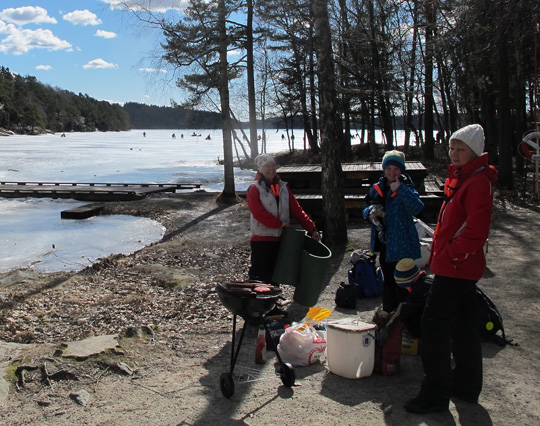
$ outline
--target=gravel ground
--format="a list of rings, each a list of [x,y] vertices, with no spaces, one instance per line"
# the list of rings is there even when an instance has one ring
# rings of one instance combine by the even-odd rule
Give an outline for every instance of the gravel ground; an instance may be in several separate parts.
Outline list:
[[[34,424],[126,424],[185,425],[206,424],[257,425],[321,423],[346,425],[431,424],[531,425],[540,423],[540,397],[537,361],[540,355],[539,320],[539,298],[540,259],[535,249],[539,236],[537,206],[520,207],[498,198],[489,245],[488,270],[480,285],[495,301],[503,314],[508,336],[518,342],[520,346],[500,348],[492,343],[484,343],[485,386],[479,404],[452,403],[450,413],[416,416],[405,413],[401,405],[417,391],[422,375],[419,356],[401,356],[401,375],[383,377],[376,374],[360,380],[345,379],[330,373],[323,360],[309,367],[295,368],[296,385],[289,389],[273,376],[273,361],[257,369],[252,358],[256,330],[249,327],[235,370],[256,369],[252,374],[267,379],[244,383],[238,377],[233,397],[225,399],[219,389],[219,376],[230,368],[232,316],[221,304],[213,289],[218,282],[246,278],[249,261],[249,214],[245,201],[230,207],[217,206],[214,194],[199,192],[187,194],[160,194],[140,201],[108,204],[107,213],[143,215],[159,221],[168,229],[163,241],[129,256],[112,256],[78,273],[38,274],[24,269],[0,275],[0,340],[1,353],[8,378],[15,378],[14,366],[48,366],[48,372],[69,371],[78,379],[43,382],[43,376],[29,374],[23,387],[13,384],[0,412],[0,422],[11,425]],[[335,310],[334,299],[339,282],[346,279],[350,249],[367,248],[369,229],[364,223],[349,225],[349,250],[335,251],[325,278],[326,287],[317,304],[334,310],[332,318],[355,316],[369,322],[380,300],[360,299],[356,310]],[[80,362],[60,360],[54,356],[62,343],[103,334],[121,335],[121,351]],[[308,309],[295,303],[286,306],[291,320],[302,320]],[[82,406],[69,398],[70,393],[83,389],[88,392],[89,400]],[[130,366],[134,374],[122,376],[111,367],[120,361]],[[146,331],[131,338],[125,335],[128,328]],[[292,298],[292,288],[283,285],[286,297]]]

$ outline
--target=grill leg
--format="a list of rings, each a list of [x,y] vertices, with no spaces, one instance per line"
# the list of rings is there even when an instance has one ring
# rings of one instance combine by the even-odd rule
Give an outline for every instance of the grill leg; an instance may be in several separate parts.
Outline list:
[[[235,347],[236,322],[237,316],[235,314],[233,317],[233,323],[232,342],[231,359],[230,372],[231,376],[238,358],[240,348],[245,334],[247,322],[244,323],[238,343],[239,344]]]

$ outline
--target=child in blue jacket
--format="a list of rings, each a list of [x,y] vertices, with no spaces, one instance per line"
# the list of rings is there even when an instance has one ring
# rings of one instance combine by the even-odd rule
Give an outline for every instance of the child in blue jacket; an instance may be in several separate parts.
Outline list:
[[[421,257],[421,250],[419,238],[413,218],[420,213],[424,206],[410,177],[404,173],[406,169],[404,153],[396,150],[385,152],[383,157],[382,166],[384,173],[379,182],[373,185],[366,199],[367,206],[363,212],[363,216],[373,224],[371,235],[371,252],[380,252],[379,259],[384,278],[382,297],[383,301],[383,311],[390,312],[395,310],[399,304],[398,288],[394,279],[394,270],[397,263],[404,258],[416,259]]]

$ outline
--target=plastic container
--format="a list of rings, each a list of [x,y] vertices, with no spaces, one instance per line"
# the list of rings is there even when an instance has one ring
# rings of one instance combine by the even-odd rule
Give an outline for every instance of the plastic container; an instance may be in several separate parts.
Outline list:
[[[276,263],[273,274],[273,281],[280,284],[285,284],[295,286],[296,290],[293,297],[294,301],[304,306],[311,307],[315,306],[321,293],[327,266],[331,256],[331,250],[323,244],[307,236],[303,230],[292,228],[286,228],[281,237],[281,241]]]
[[[407,340],[403,339],[402,342],[401,349],[401,353],[404,355],[408,355],[415,356],[419,354],[419,340],[416,338],[412,338]]]
[[[278,254],[273,274],[273,281],[282,284],[296,286],[298,281],[301,256],[304,245],[305,231],[301,229],[289,228],[285,228],[281,236]]]
[[[264,355],[264,351],[266,348],[266,334],[265,329],[263,325],[260,325],[256,341],[255,362],[257,364],[264,364],[266,361]]]
[[[300,260],[298,281],[296,287],[293,298],[295,302],[307,307],[312,307],[316,305],[322,290],[327,267],[331,256],[331,252],[329,248],[323,244],[305,235],[303,249]]]
[[[354,318],[345,318],[327,323],[327,364],[331,372],[335,374],[346,378],[355,379],[369,376],[373,373],[375,357],[375,333],[376,325],[367,323]]]

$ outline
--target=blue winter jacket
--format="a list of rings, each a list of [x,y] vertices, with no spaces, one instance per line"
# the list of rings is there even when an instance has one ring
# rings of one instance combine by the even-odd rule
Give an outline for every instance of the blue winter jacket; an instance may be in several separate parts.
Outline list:
[[[421,250],[418,232],[414,223],[414,216],[418,215],[424,207],[423,203],[420,199],[419,195],[415,188],[414,184],[408,175],[402,174],[400,178],[401,184],[396,191],[396,195],[392,196],[392,192],[384,176],[379,180],[378,184],[384,195],[384,201],[373,185],[366,200],[368,205],[363,212],[363,218],[368,219],[371,204],[382,204],[386,213],[384,218],[384,222],[386,247],[386,262],[397,262],[404,258],[411,258],[416,259],[421,257]],[[375,244],[377,236],[377,231],[374,225],[371,231],[371,251],[378,251]]]

